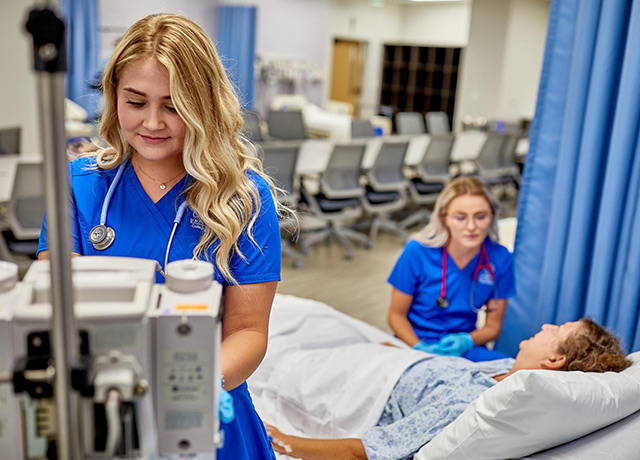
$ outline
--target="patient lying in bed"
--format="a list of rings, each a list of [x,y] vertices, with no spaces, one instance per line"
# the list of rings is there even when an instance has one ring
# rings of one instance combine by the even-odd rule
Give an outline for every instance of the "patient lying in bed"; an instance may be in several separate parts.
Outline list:
[[[601,327],[589,320],[584,319],[559,326],[545,325],[535,336],[522,342],[517,358],[489,362],[473,363],[460,358],[419,355],[407,350],[415,360],[407,365],[390,392],[378,421],[373,428],[369,428],[358,438],[352,437],[340,439],[313,439],[283,434],[276,428],[269,425],[268,429],[274,440],[274,449],[278,452],[305,459],[383,459],[396,460],[409,458],[463,412],[469,403],[495,384],[522,369],[579,370],[589,372],[621,371],[631,364],[626,358],[617,339]],[[361,344],[345,345],[342,356],[335,356],[346,363],[350,352],[356,353]],[[313,397],[312,392],[307,392],[301,399]],[[268,414],[260,413],[265,420],[270,421]],[[327,391],[331,391],[331,382],[327,382]],[[309,346],[299,343],[292,348]],[[339,387],[342,382],[332,382]],[[341,363],[333,360],[336,366]]]

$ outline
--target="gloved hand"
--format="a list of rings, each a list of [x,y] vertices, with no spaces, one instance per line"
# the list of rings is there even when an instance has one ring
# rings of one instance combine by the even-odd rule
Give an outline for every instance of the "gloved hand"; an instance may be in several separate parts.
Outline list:
[[[467,333],[453,333],[442,337],[438,343],[436,348],[433,352],[438,354],[450,356],[463,356],[471,350],[474,346],[473,338]]]
[[[430,353],[434,353],[438,353],[435,351],[439,344],[438,343],[428,344],[423,341],[419,342],[413,346],[414,349],[425,352]]]
[[[229,423],[234,420],[235,416],[235,412],[234,408],[233,397],[230,393],[225,390],[223,386],[225,380],[221,379],[221,391],[219,405],[220,420],[225,423]]]

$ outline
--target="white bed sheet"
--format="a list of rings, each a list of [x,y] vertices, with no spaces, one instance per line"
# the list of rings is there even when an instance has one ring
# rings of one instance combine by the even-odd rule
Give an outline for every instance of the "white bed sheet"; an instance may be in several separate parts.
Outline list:
[[[345,437],[359,437],[377,422],[393,387],[402,373],[412,364],[424,358],[424,353],[413,350],[383,331],[343,314],[320,302],[279,294],[275,299],[271,319],[268,352],[263,362],[248,382],[257,411],[266,423],[273,424],[286,433],[322,438]],[[393,342],[402,348],[379,345],[383,341]]]
[[[278,294],[274,302],[270,325],[268,352],[263,362],[248,382],[257,411],[266,423],[275,425],[285,433],[320,438],[359,437],[377,422],[391,391],[401,374],[411,365],[425,356],[422,352],[414,351],[390,335],[372,326],[341,313],[323,303],[293,296]],[[623,420],[576,440],[526,457],[522,460],[640,460],[640,412],[636,412]],[[400,349],[379,345],[385,341],[395,343]],[[278,454],[279,459],[284,460],[292,458]]]

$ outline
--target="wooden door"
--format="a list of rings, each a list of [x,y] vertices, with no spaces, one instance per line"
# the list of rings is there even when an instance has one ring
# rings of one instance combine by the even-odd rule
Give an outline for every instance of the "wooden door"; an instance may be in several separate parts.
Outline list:
[[[344,40],[334,40],[333,52],[332,75],[330,97],[333,100],[347,102],[353,104],[353,116],[357,117],[359,113],[361,91],[363,64],[363,50],[364,46],[361,42]]]

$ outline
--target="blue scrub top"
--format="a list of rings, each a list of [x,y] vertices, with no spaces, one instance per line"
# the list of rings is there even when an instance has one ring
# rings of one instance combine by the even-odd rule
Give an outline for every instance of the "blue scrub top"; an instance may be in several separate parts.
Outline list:
[[[192,179],[186,175],[155,204],[144,191],[130,163],[126,168],[113,194],[107,214],[107,225],[115,230],[115,242],[104,251],[95,250],[89,239],[89,233],[94,226],[99,224],[102,206],[109,187],[118,169],[104,170],[97,168],[94,156],[74,160],[70,166],[72,196],[70,204],[71,212],[72,247],[74,252],[85,255],[122,256],[157,260],[162,266],[177,210],[184,199],[183,193]],[[261,207],[253,228],[254,243],[245,232],[240,236],[238,245],[244,256],[244,261],[237,253],[232,256],[230,267],[238,284],[246,284],[280,280],[281,256],[279,222],[270,190],[265,180],[250,170],[247,175],[257,188],[261,198]],[[197,215],[188,207],[178,227],[170,250],[169,261],[192,258],[194,249],[200,238],[204,225]],[[48,249],[45,219],[43,221],[38,252]],[[216,266],[214,279],[224,285],[226,281]],[[209,251],[210,260],[214,262],[212,254],[217,246],[217,241]],[[156,276],[157,283],[165,281],[159,272]]]
[[[437,299],[440,295],[441,289],[443,248],[434,248],[428,247],[417,241],[411,240],[406,245],[388,279],[392,286],[402,292],[413,297],[408,314],[408,318],[420,340],[430,343],[435,343],[446,334],[458,332],[470,332],[474,330],[478,314],[470,308],[470,294],[473,275],[479,260],[480,252],[462,269],[458,268],[451,256],[447,254],[446,294],[450,305],[446,308],[442,308],[437,305]],[[491,265],[496,277],[496,290],[498,300],[514,296],[516,292],[513,268],[513,258],[508,249],[487,238],[485,244]],[[482,269],[478,275],[474,295],[475,308],[480,309],[493,295],[493,281],[488,269]]]
[[[130,164],[126,168],[113,194],[107,215],[107,225],[115,230],[116,235],[113,245],[104,251],[94,249],[89,239],[89,231],[99,223],[103,201],[118,169],[104,170],[97,168],[95,158],[87,157],[73,161],[70,166],[71,186],[72,250],[82,255],[126,256],[157,260],[162,265],[177,209],[184,199],[182,193],[190,183],[190,176],[183,178],[156,203],[151,200],[144,190]],[[247,177],[256,185],[261,201],[260,211],[253,228],[254,243],[245,232],[239,239],[239,246],[245,259],[236,254],[232,256],[230,268],[239,285],[280,280],[281,256],[279,224],[272,195],[266,181],[252,171],[247,171]],[[226,441],[216,457],[221,460],[276,460],[263,424],[255,410],[245,382],[230,392],[233,397],[236,416],[231,423],[221,425]],[[203,222],[188,207],[178,227],[170,250],[169,261],[192,258],[194,249],[204,228]],[[48,249],[45,219],[43,221],[38,252]],[[215,279],[223,285],[227,284],[219,270],[215,266]],[[210,260],[215,260],[211,255],[218,243],[216,242],[209,252]],[[165,282],[159,272],[156,276],[157,282]]]

